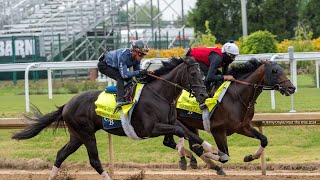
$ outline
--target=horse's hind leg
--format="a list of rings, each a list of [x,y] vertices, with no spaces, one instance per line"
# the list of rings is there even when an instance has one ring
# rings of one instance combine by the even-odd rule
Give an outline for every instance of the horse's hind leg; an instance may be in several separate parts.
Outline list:
[[[164,136],[163,145],[164,145],[173,149],[178,150],[177,144],[176,144],[174,140],[173,135],[166,135]],[[190,163],[191,168],[196,169],[197,167],[195,163],[195,167],[192,163],[192,162],[194,159],[196,163],[196,160],[193,155],[192,152],[184,148],[183,147],[186,157],[187,157],[191,160]],[[187,162],[185,156],[182,156],[180,157],[179,166],[181,170],[186,170],[187,168]]]
[[[205,156],[204,152],[204,148],[197,143],[194,142],[189,140],[189,146],[192,151],[205,162],[209,169],[215,170],[218,175],[226,175],[226,174],[223,169],[219,166],[213,161],[207,157]],[[197,163],[196,161],[193,163]],[[194,165],[197,166],[197,164]]]
[[[87,150],[89,157],[90,161],[90,165],[103,177],[103,180],[111,180],[111,178],[103,169],[99,158],[95,135],[94,134],[89,137],[87,137],[83,140]]]
[[[75,152],[82,144],[82,142],[78,139],[70,135],[70,139],[68,143],[58,151],[57,155],[56,160],[52,169],[52,171],[49,179],[52,179],[57,176],[59,169],[64,160],[71,154]]]

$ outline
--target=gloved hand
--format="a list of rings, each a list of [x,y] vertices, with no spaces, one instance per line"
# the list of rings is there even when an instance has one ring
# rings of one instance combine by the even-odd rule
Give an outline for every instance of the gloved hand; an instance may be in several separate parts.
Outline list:
[[[234,81],[235,80],[233,76],[231,75],[224,75],[224,80]]]
[[[141,69],[141,71],[140,69],[138,73],[140,74],[138,75],[147,75],[148,73],[149,72],[145,69]]]

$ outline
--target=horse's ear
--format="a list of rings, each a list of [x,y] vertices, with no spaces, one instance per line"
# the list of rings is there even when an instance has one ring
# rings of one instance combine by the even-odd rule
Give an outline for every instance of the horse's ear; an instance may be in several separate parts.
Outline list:
[[[189,64],[190,64],[190,60],[194,59],[190,56],[186,56],[183,58],[179,57],[183,60],[184,63]]]

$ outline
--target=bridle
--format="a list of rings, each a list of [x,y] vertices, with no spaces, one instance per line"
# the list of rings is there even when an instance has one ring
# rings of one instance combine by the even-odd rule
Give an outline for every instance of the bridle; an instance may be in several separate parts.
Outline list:
[[[283,84],[285,82],[290,81],[289,79],[281,80],[283,81],[278,81],[279,79],[279,73],[275,74],[277,75],[274,75],[271,81],[271,83],[269,82],[266,84],[272,84],[270,85],[262,85],[263,77],[261,80],[259,84],[255,84],[239,80],[235,79],[232,81],[242,85],[253,86],[254,90],[252,97],[252,100],[249,101],[248,106],[245,102],[242,97],[238,93],[239,98],[246,109],[246,112],[244,117],[241,123],[246,119],[249,111],[253,106],[255,103],[255,99],[256,93],[258,88],[261,88],[263,90],[280,90],[284,88],[284,87],[280,85]],[[271,78],[270,76],[272,76],[272,73],[270,72],[271,75],[266,74]],[[268,70],[269,66],[265,69]],[[269,65],[272,67],[273,65],[274,64]],[[270,71],[272,71],[271,69]]]
[[[266,71],[268,71],[268,74],[265,75],[269,78],[266,79],[270,80],[266,83],[269,85],[255,84],[243,81],[237,80],[232,80],[235,82],[244,85],[252,86],[257,88],[260,87],[264,90],[280,90],[284,88],[284,87],[280,85],[284,83],[284,82],[291,81],[288,79],[284,79],[286,80],[279,81],[279,73],[275,74],[277,75],[272,75],[271,68],[278,64],[270,64],[270,66],[266,67]]]
[[[187,64],[186,68],[184,68],[183,74],[180,81],[182,85],[182,83],[185,75],[187,78],[188,84],[188,88],[185,88],[176,83],[174,83],[163,78],[150,73],[148,73],[148,76],[150,76],[156,79],[161,80],[175,87],[176,88],[183,90],[184,90],[190,93],[190,98],[192,94],[194,96],[195,96],[195,92],[192,90],[194,87],[207,88],[203,85],[192,85],[190,81],[188,74],[187,76],[188,70],[189,68],[193,66],[198,65],[198,63],[195,63],[191,64]]]

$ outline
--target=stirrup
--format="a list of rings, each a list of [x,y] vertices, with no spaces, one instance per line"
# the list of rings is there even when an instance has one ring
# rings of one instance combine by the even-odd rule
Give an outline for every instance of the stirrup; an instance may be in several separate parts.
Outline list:
[[[113,113],[115,113],[119,111],[120,109],[121,111],[121,107],[124,105],[130,104],[132,102],[128,101],[124,101],[126,102],[117,102],[116,108],[115,108]]]
[[[126,105],[132,103],[129,101],[126,101],[122,102],[117,102],[117,107],[122,107],[120,106]]]

